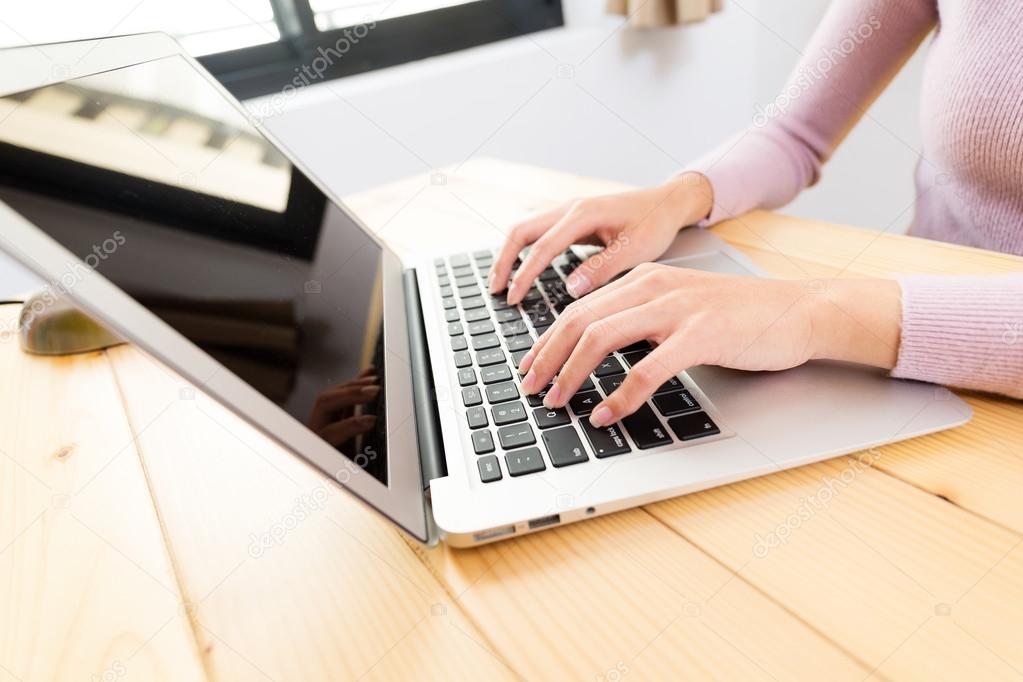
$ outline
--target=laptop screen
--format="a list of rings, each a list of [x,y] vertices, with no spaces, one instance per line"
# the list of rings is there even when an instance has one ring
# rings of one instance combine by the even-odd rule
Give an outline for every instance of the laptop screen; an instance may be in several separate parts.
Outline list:
[[[385,485],[389,474],[383,390],[385,366],[381,285],[381,249],[250,124],[242,114],[186,60],[174,56],[0,98],[0,199],[137,300]],[[50,282],[50,288],[73,287],[74,281]]]

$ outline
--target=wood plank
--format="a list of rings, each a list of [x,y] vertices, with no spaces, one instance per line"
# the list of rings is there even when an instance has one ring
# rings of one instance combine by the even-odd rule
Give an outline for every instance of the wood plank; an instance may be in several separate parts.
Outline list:
[[[198,629],[201,650],[213,677],[227,679],[392,679],[407,676],[428,679],[508,679],[514,675],[391,525],[167,369],[132,348],[123,346],[110,352],[138,438],[140,453],[153,482],[153,495],[167,530],[185,598]]]
[[[455,550],[441,545],[423,554],[487,636],[525,679],[645,679],[678,679],[681,673],[692,679],[864,679],[868,670],[789,613],[643,511],[635,509],[476,549]]]
[[[5,335],[0,343],[0,371],[6,382],[0,397],[0,680],[84,679],[201,680],[205,677],[141,464],[135,449],[109,363],[101,353],[54,359],[22,354],[14,336]],[[0,323],[7,330],[17,319],[18,306],[0,307]]]
[[[1023,569],[1023,538],[896,479],[854,458],[845,457],[659,503],[647,510],[823,633],[857,653],[875,673],[894,679],[1014,679],[1023,671],[1023,653],[1014,641],[1023,624],[1023,592],[1017,579]]]

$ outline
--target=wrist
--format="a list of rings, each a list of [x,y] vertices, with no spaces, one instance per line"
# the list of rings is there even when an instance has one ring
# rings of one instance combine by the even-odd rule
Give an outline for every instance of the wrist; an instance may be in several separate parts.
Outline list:
[[[713,205],[713,190],[709,181],[701,172],[687,171],[670,179],[664,186],[669,191],[668,200],[671,204],[671,214],[678,217],[680,228],[697,223],[710,215]]]
[[[871,279],[842,280],[824,279],[803,282],[807,292],[803,298],[809,306],[813,332],[811,358],[816,359],[832,359],[892,369],[897,362],[901,331],[901,288],[895,280]]]

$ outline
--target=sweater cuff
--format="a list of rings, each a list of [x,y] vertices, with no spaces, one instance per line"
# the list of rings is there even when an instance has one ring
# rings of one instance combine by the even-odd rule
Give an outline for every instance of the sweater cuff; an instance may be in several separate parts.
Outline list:
[[[954,277],[944,276],[905,276],[898,278],[902,291],[902,332],[897,364],[892,372],[893,376],[1023,397],[1023,275]]]

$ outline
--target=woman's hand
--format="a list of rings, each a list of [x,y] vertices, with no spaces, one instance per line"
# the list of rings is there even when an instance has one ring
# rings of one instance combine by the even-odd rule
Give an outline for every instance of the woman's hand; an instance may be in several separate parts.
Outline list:
[[[492,268],[489,285],[491,294],[505,290],[514,261],[525,246],[532,246],[510,285],[506,300],[513,305],[519,303],[535,280],[554,258],[575,243],[601,244],[605,249],[586,260],[567,280],[568,291],[577,298],[608,282],[616,275],[640,263],[655,260],[665,251],[681,228],[699,221],[710,213],[712,193],[708,180],[702,175],[691,171],[657,187],[576,201],[539,215],[515,226],[511,232]]]
[[[899,339],[900,291],[897,282],[882,280],[837,280],[783,281],[709,273],[655,264],[642,264],[621,279],[570,305],[521,360],[522,390],[531,395],[554,381],[543,402],[548,408],[563,407],[607,354],[641,340],[653,341],[657,346],[630,369],[624,383],[590,413],[593,426],[606,426],[637,410],[667,379],[695,365],[708,364],[746,370],[781,370],[799,365],[811,359],[830,358],[890,368],[895,364]]]

